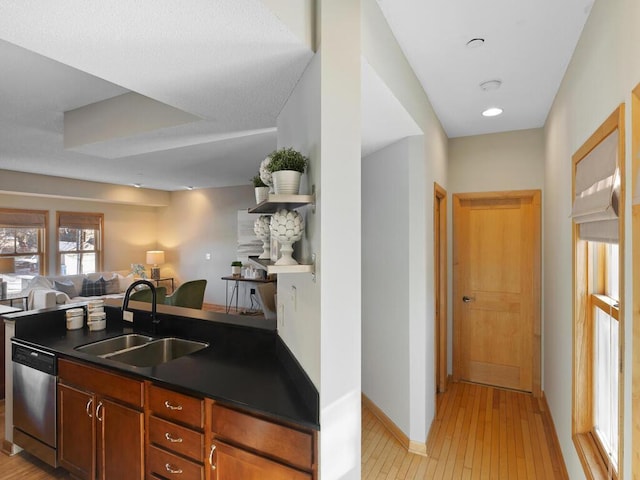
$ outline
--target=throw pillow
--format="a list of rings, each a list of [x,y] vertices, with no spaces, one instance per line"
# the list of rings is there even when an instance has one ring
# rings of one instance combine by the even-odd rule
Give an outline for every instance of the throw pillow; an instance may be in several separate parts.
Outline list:
[[[97,281],[93,282],[85,278],[83,279],[82,290],[80,296],[88,297],[93,296],[100,296],[105,295],[105,282],[103,278],[98,279]]]
[[[118,274],[120,290],[120,292],[125,292],[134,281],[135,280],[133,274],[130,274],[126,276],[120,275]]]
[[[71,282],[54,281],[54,288],[58,291],[67,294],[69,298],[73,298],[78,296],[78,293],[74,284]]]
[[[119,279],[117,276],[113,276],[112,278],[108,280],[103,277],[99,277],[104,281],[105,285],[105,294],[116,294],[120,293],[120,286]]]

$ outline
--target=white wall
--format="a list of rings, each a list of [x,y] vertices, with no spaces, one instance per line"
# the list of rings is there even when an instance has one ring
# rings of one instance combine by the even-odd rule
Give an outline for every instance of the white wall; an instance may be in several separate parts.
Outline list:
[[[158,208],[150,207],[99,202],[76,199],[76,200],[14,194],[10,195],[0,194],[0,208],[19,208],[49,211],[49,249],[48,253],[49,273],[54,275],[56,266],[55,250],[56,232],[56,211],[95,212],[104,214],[104,271],[121,270],[130,270],[131,263],[145,263],[145,250],[156,249]]]
[[[449,161],[448,182],[449,190],[448,233],[448,251],[449,255],[448,268],[452,272],[453,233],[452,228],[453,203],[451,201],[451,194],[459,193],[517,190],[544,189],[544,133],[542,129],[531,129],[503,133],[453,138],[449,140]],[[452,343],[453,321],[452,314],[453,276],[449,274],[448,329],[448,372],[452,373]]]
[[[553,417],[570,478],[584,478],[583,471],[571,440],[572,365],[572,297],[571,222],[569,218],[571,203],[571,156],[621,102],[627,103],[627,131],[626,166],[627,178],[625,258],[628,267],[631,259],[631,190],[630,105],[631,91],[640,81],[640,62],[637,52],[640,36],[637,26],[640,21],[640,2],[636,0],[596,1],[545,125],[546,152],[544,204],[544,306],[545,392]],[[624,422],[625,426],[623,473],[625,478],[631,478],[631,397],[632,281],[631,268],[627,268],[625,274],[625,317],[626,325]]]
[[[204,302],[225,305],[225,283],[221,277],[230,275],[230,265],[237,257],[237,212],[256,204],[252,185],[242,186],[171,192],[171,201],[169,206],[159,210],[158,248],[166,251],[166,263],[161,270],[162,275],[174,275],[178,283],[196,279],[207,279]],[[210,260],[206,260],[206,253],[212,254]],[[256,159],[256,170],[261,160]],[[245,300],[241,292],[240,301]]]
[[[410,430],[410,405],[408,393],[410,389],[410,348],[409,307],[410,303],[409,266],[413,261],[409,256],[409,211],[407,207],[409,199],[409,141],[405,138],[362,159],[362,368],[362,390],[408,437]]]
[[[307,207],[307,235],[302,249],[305,256],[316,253],[316,282],[310,274],[278,275],[279,334],[296,356],[320,392],[320,474],[323,479],[360,479],[360,316],[360,65],[360,1],[322,0],[318,3],[317,31],[322,43],[278,117],[278,147],[292,146],[310,157],[307,185],[316,186],[316,213],[311,213]],[[293,285],[296,293],[295,300],[291,294]]]
[[[397,392],[392,412],[400,412],[406,407],[404,396],[409,400],[409,439],[423,445],[435,414],[434,314],[433,215],[433,182],[447,188],[447,138],[424,91],[396,41],[375,0],[362,0],[363,31],[362,36],[362,52],[367,61],[389,88],[418,125],[424,135],[408,139],[409,169],[408,195],[405,206],[409,218],[407,262],[409,282],[409,298],[408,313],[402,318],[396,318],[410,334],[408,359],[409,383],[408,391]],[[387,396],[378,396],[378,386],[368,391],[373,402],[387,404],[392,400]],[[401,356],[405,352],[388,350],[384,354],[389,357]],[[364,210],[369,207],[363,202]],[[395,414],[382,408],[385,412]]]

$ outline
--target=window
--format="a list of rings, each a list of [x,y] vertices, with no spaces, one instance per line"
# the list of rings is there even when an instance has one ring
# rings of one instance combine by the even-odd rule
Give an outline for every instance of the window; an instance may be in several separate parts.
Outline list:
[[[573,156],[573,255],[574,277],[573,322],[574,330],[573,367],[574,381],[572,427],[574,443],[588,478],[618,478],[622,461],[621,439],[623,435],[623,424],[621,420],[623,393],[623,372],[620,353],[624,333],[622,312],[624,251],[620,242],[624,240],[624,163],[617,160],[624,157],[624,109],[621,105]]]
[[[57,246],[58,272],[63,275],[94,273],[102,270],[103,258],[103,214],[98,213],[57,212]]]
[[[44,211],[9,209],[0,209],[0,261],[1,269],[0,273],[9,284],[8,291],[18,291],[22,289],[21,281],[18,275],[33,275],[46,273],[46,238],[48,212]]]
[[[589,245],[593,256],[595,288],[597,293],[591,294],[591,321],[593,333],[593,428],[591,433],[600,453],[605,460],[609,460],[613,469],[617,472],[618,458],[619,378],[619,306],[618,245],[593,243]]]

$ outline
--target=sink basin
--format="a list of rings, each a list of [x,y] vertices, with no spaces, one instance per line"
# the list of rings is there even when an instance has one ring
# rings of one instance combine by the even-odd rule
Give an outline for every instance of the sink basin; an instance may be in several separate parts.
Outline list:
[[[110,355],[105,355],[104,358],[125,363],[132,366],[143,367],[149,367],[164,363],[195,352],[208,347],[207,343],[171,337],[151,341],[143,345]]]
[[[135,334],[127,334],[76,347],[76,350],[81,352],[98,356],[103,356],[112,353],[149,343],[154,339],[145,335]]]

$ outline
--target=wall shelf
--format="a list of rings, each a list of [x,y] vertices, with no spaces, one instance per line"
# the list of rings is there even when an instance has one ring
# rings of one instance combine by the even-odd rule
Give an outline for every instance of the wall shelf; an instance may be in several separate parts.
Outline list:
[[[276,266],[273,261],[260,259],[256,256],[248,256],[249,262],[250,262],[259,268],[266,270],[267,274],[290,273],[315,273],[315,264],[306,264],[290,265]]]
[[[270,192],[267,199],[254,207],[248,209],[248,212],[254,214],[271,214],[280,209],[285,209],[292,210],[307,205],[315,205],[315,194],[307,195],[281,194],[271,194]]]

